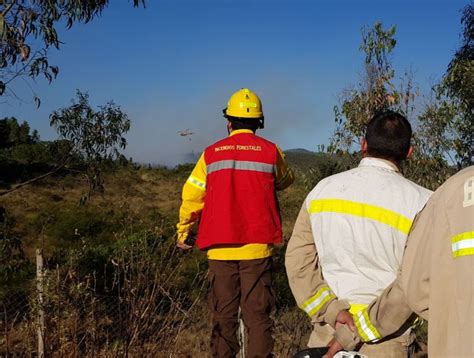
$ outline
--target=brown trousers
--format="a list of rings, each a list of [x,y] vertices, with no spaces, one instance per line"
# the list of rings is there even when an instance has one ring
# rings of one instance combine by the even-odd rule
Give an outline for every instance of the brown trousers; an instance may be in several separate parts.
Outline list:
[[[263,358],[271,357],[273,348],[274,340],[272,336],[273,322],[270,315],[275,305],[275,298],[272,286],[272,257],[262,259],[229,261],[209,260],[209,279],[210,283],[209,306],[212,318],[211,352],[213,357],[235,357],[240,349],[237,337],[238,321],[238,311],[240,306],[244,323],[248,333],[248,357],[254,358],[259,357]]]

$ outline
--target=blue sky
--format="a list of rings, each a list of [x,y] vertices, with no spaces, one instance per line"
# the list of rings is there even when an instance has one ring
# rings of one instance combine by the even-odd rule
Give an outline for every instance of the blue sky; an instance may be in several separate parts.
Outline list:
[[[362,71],[363,56],[358,49],[361,41],[360,28],[381,20],[385,27],[396,25],[398,42],[392,58],[399,77],[408,68],[414,72],[416,82],[425,92],[441,77],[459,44],[461,10],[469,1],[447,0],[338,0],[288,1],[253,0],[243,1],[225,0],[180,0],[168,1],[148,0],[146,9],[134,9],[128,1],[111,0],[111,4],[100,17],[91,23],[59,31],[64,43],[59,51],[50,50],[50,62],[60,66],[59,77],[50,85],[39,79],[32,87],[41,96],[42,104],[38,110],[29,100],[31,94],[21,82],[15,83],[15,89],[26,102],[19,102],[12,99],[0,105],[0,117],[13,116],[30,122],[32,127],[38,129],[43,139],[55,139],[55,133],[49,127],[49,115],[53,110],[69,105],[77,89],[89,92],[92,104],[99,105],[113,99],[132,118],[132,127],[127,136],[129,144],[125,154],[137,161],[171,165],[183,161],[186,152],[200,153],[205,146],[227,134],[221,112],[231,94],[240,87],[249,87],[261,96],[266,118],[266,128],[258,133],[279,144],[283,149],[304,148],[315,150],[318,144],[327,144],[334,127],[333,109],[342,90],[356,83]],[[195,133],[189,137],[180,137],[177,132],[188,128]]]

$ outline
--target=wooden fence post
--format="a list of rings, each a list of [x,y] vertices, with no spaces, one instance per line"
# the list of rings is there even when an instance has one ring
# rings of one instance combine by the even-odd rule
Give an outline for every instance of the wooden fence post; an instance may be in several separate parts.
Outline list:
[[[44,281],[43,255],[42,249],[36,249],[36,277],[37,281],[38,309],[38,315],[37,338],[37,352],[39,358],[44,358],[44,340],[45,324],[44,301],[43,297]]]

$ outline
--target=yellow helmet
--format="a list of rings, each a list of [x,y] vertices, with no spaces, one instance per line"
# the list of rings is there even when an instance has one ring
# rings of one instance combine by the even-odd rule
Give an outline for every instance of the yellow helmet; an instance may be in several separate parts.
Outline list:
[[[224,109],[224,113],[226,117],[228,116],[240,118],[261,119],[263,118],[262,104],[258,96],[247,88],[243,88],[233,94],[228,101],[227,108]]]

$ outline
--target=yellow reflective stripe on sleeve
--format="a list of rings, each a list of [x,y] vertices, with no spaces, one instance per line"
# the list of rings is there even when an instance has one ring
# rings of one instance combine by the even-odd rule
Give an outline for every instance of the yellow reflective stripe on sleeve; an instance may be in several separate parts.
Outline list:
[[[459,257],[464,256],[474,255],[474,231],[468,231],[470,232],[465,232],[452,237],[451,241],[452,249],[452,254],[455,259]]]
[[[205,190],[206,188],[206,182],[199,179],[191,175],[187,180],[187,182],[201,190]]]
[[[307,300],[300,306],[310,317],[317,313],[324,305],[326,303],[333,298],[336,298],[335,294],[328,287],[324,287],[319,289],[316,294]]]
[[[354,315],[363,310],[364,309],[365,309],[369,306],[366,304],[350,304],[350,307],[349,312],[353,315]]]
[[[316,214],[324,212],[332,212],[357,216],[374,220],[392,227],[397,230],[407,235],[412,225],[412,221],[404,216],[393,211],[378,206],[340,199],[322,199],[311,201],[309,209],[309,214]]]
[[[362,338],[364,342],[372,342],[380,339],[381,335],[380,334],[370,321],[368,314],[367,309],[363,309],[356,314],[353,318],[359,334]]]

